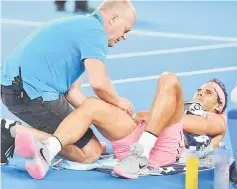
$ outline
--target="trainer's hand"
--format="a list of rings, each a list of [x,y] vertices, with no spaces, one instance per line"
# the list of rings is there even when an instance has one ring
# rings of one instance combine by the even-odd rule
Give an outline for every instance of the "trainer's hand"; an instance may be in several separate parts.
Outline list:
[[[142,121],[143,121],[147,122],[149,114],[149,112],[137,112],[134,118],[134,119],[137,124],[141,122]]]
[[[118,103],[117,107],[121,108],[122,110],[126,110],[129,115],[132,116],[133,112],[133,106],[131,102],[129,100],[125,98],[120,98]]]

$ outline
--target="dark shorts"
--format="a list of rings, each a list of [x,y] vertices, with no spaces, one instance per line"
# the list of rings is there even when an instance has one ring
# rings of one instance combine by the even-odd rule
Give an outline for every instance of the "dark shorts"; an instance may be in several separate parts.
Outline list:
[[[60,96],[60,98],[56,100],[44,102],[41,97],[31,100],[28,96],[24,90],[24,97],[22,103],[18,104],[13,100],[13,94],[11,86],[1,86],[1,97],[2,101],[8,109],[11,112],[20,119],[34,128],[38,129],[38,130],[46,132],[46,133],[53,134],[58,127],[61,122],[74,110],[67,101],[64,96]],[[91,139],[93,136],[93,132],[90,127],[85,134],[80,140],[75,143],[79,148],[83,148]]]

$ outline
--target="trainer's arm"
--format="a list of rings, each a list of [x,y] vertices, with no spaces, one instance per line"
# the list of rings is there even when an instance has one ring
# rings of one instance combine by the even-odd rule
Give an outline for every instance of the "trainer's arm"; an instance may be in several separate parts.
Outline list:
[[[103,100],[107,102],[116,106],[118,105],[119,101],[119,97],[117,94],[107,73],[106,68],[103,62],[97,59],[86,59],[84,63],[85,64],[85,68],[87,72],[88,78],[89,83],[93,89],[96,95]]]
[[[212,136],[221,135],[225,133],[226,129],[226,122],[223,117],[217,114],[208,112],[207,115],[207,117],[201,117],[193,115],[184,115],[183,118],[184,127],[184,131],[195,134],[200,134]]]
[[[83,76],[80,77],[80,78],[76,80],[65,95],[66,100],[70,103],[73,107],[78,108],[86,98],[86,96],[80,91],[80,87],[83,81]]]
[[[141,122],[142,121],[148,122],[146,121],[148,121],[149,113],[150,112],[144,112],[146,111],[142,112],[136,112],[135,116],[133,118],[134,120],[137,124]]]

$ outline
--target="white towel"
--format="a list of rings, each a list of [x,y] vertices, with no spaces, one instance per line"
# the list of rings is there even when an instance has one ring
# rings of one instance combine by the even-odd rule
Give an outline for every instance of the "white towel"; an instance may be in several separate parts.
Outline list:
[[[96,168],[112,169],[118,162],[114,154],[109,154],[111,155],[102,155],[99,160],[98,159],[95,163],[87,164],[81,163],[69,161],[70,160],[65,160],[61,158],[62,159],[55,159],[53,163],[52,164],[52,168],[55,169],[61,169],[78,170],[92,170]]]

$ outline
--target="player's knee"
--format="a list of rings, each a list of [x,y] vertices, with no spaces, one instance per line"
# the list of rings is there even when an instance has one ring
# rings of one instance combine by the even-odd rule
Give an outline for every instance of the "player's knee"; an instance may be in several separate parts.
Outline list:
[[[171,87],[172,88],[180,87],[180,82],[176,74],[171,72],[165,72],[163,73],[162,73],[159,79],[159,85],[161,86],[165,86],[169,88]]]

